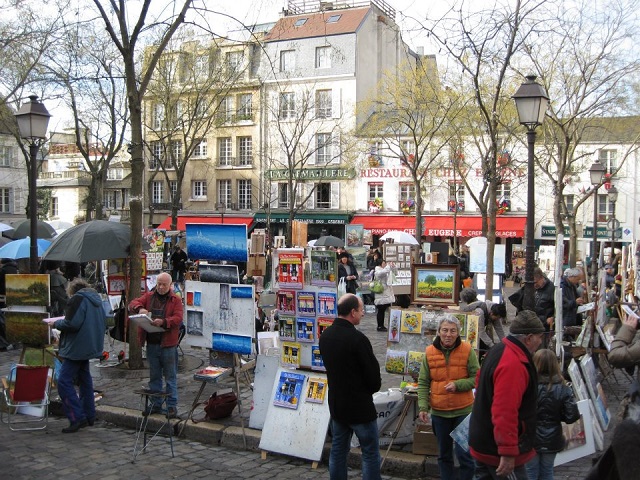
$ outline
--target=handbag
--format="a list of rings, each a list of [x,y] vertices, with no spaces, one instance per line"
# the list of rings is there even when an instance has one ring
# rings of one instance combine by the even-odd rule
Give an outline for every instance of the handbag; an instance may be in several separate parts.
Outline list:
[[[384,287],[381,281],[379,280],[374,280],[374,281],[370,283],[370,288],[371,292],[376,293],[383,293],[384,289]]]
[[[211,420],[229,417],[237,405],[237,397],[234,392],[230,392],[220,395],[217,392],[213,393],[205,404],[204,409],[206,414],[205,416],[205,420]]]

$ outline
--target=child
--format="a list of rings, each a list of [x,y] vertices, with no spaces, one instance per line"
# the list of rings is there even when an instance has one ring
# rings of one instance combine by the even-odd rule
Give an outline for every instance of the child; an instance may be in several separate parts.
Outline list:
[[[538,455],[525,465],[529,480],[553,480],[553,466],[556,454],[564,448],[564,440],[562,432],[561,421],[569,424],[574,423],[581,417],[571,389],[565,382],[561,374],[559,364],[554,352],[548,349],[541,349],[535,353],[533,359],[538,375],[537,421],[535,448]]]

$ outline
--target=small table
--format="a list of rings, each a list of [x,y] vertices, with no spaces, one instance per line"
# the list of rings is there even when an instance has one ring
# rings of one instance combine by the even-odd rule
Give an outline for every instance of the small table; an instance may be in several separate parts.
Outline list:
[[[138,455],[145,451],[150,442],[166,427],[168,431],[168,436],[170,444],[172,457],[175,457],[173,445],[173,428],[170,421],[168,408],[160,425],[154,433],[148,433],[149,416],[142,415],[142,412],[148,409],[150,405],[150,400],[154,400],[160,399],[162,404],[166,405],[166,401],[169,394],[164,392],[156,392],[143,389],[133,391],[140,396],[140,415],[136,421],[136,440],[134,446],[132,462],[135,462]],[[141,435],[143,439],[141,448],[139,448],[139,443]],[[148,435],[152,436],[147,440]]]

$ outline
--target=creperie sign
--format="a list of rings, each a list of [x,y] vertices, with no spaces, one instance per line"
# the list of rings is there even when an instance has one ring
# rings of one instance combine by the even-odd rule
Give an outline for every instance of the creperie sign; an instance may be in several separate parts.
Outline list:
[[[463,229],[455,229],[457,230],[442,228],[428,228],[424,230],[426,236],[468,237],[476,237],[483,236],[482,230]],[[514,230],[496,230],[496,236],[506,238],[519,238],[518,232]]]

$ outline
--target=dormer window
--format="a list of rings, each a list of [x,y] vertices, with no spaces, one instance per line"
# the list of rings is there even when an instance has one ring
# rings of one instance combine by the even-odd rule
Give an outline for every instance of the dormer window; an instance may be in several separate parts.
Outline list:
[[[338,15],[333,15],[328,18],[326,22],[327,23],[334,23],[338,22],[341,17],[341,14],[336,14]]]
[[[307,18],[300,18],[302,19],[298,19],[294,24],[295,27],[299,27],[305,24],[307,20]]]

